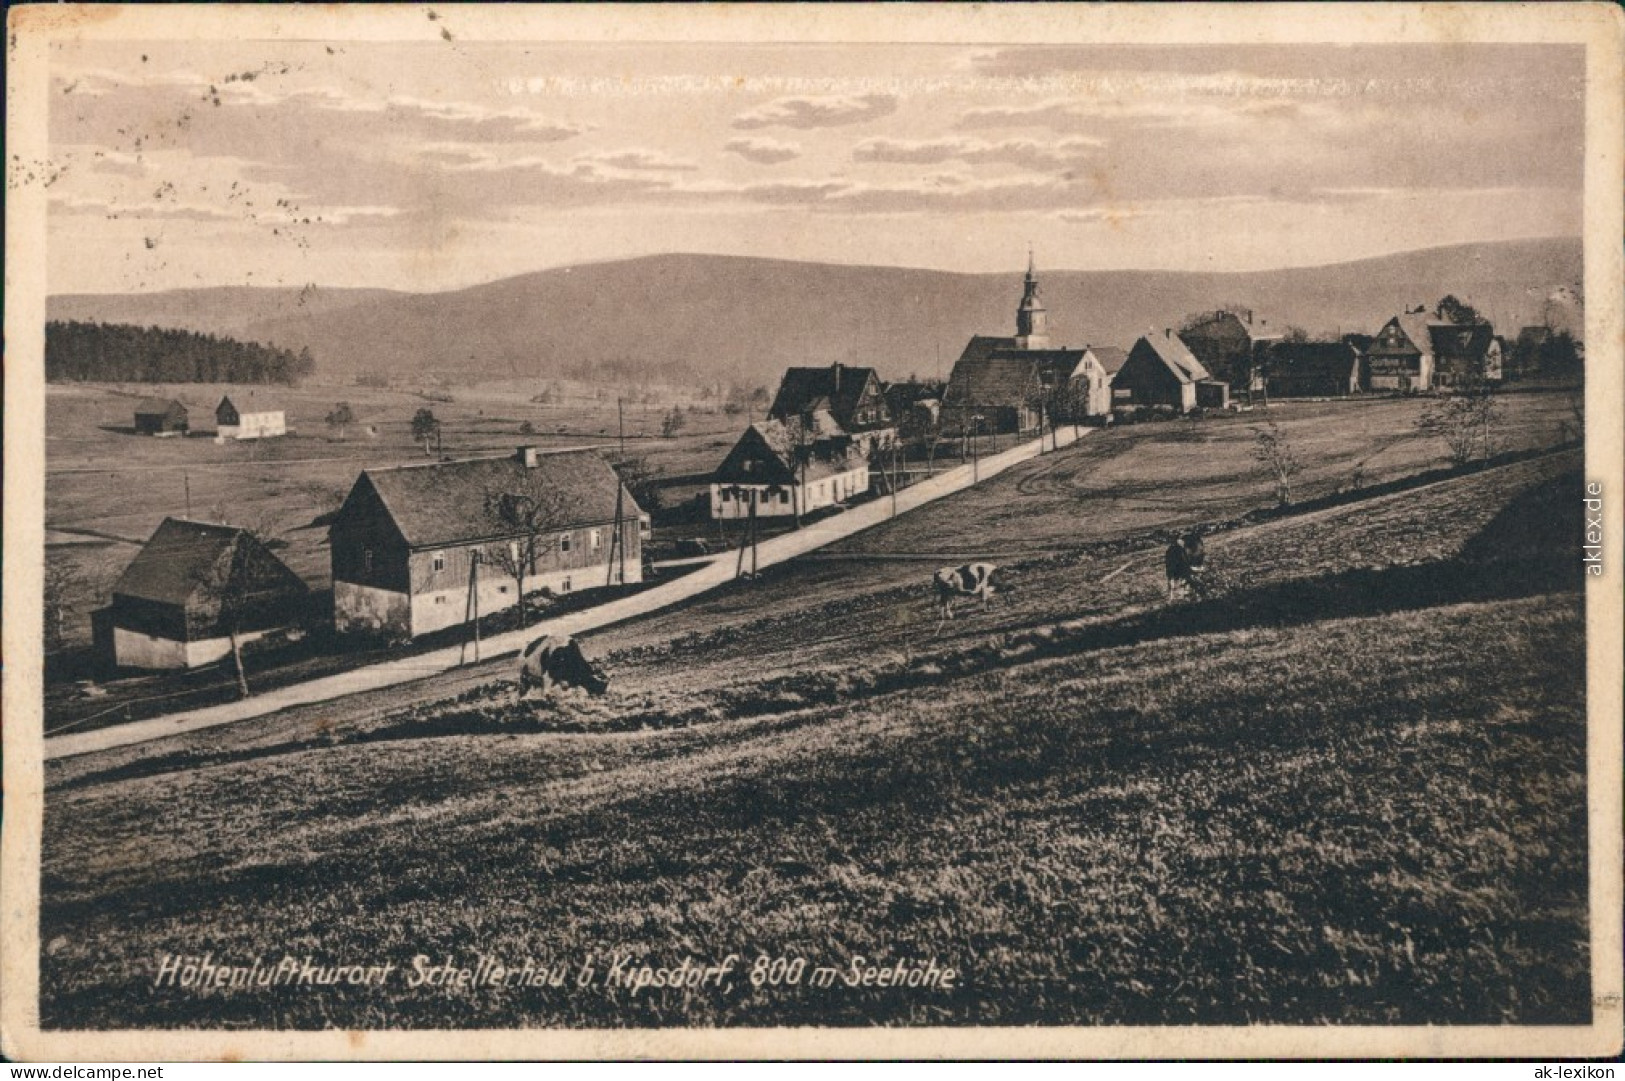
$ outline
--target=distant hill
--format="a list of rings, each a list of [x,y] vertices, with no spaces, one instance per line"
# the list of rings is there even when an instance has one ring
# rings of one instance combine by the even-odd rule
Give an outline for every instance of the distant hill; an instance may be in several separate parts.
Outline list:
[[[482,377],[687,378],[773,383],[785,365],[849,362],[876,366],[887,377],[946,372],[970,335],[1011,333],[1021,274],[959,274],[903,268],[836,265],[708,255],[675,254],[541,271],[451,292],[416,294],[366,290],[195,290],[135,296],[65,296],[50,299],[50,318],[97,318],[207,330],[315,353],[319,375],[336,379],[368,371]],[[1127,345],[1150,329],[1177,325],[1185,314],[1235,302],[1252,307],[1269,327],[1374,332],[1392,313],[1452,293],[1472,304],[1510,335],[1523,322],[1536,322],[1552,289],[1581,281],[1581,243],[1576,237],[1449,246],[1330,266],[1247,273],[1040,270],[1054,343]]]

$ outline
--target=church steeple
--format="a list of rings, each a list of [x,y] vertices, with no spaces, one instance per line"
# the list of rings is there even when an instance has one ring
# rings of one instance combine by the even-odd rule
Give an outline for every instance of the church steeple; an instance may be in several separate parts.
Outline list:
[[[1049,345],[1047,326],[1047,312],[1040,297],[1032,249],[1029,245],[1029,263],[1024,282],[1024,289],[1017,313],[1016,346],[1022,349],[1046,349]]]

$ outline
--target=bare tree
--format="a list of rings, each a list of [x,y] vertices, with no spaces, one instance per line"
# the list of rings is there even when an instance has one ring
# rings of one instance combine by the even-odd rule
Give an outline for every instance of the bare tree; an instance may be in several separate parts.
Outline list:
[[[200,569],[193,576],[194,595],[201,609],[195,616],[189,612],[187,618],[189,622],[195,618],[213,624],[210,629],[225,632],[229,639],[239,697],[246,698],[251,695],[241,651],[244,616],[251,610],[251,581],[241,541],[236,541],[225,550],[215,564]]]
[[[527,474],[510,484],[485,490],[484,499],[486,512],[513,530],[509,539],[481,557],[515,580],[521,626],[528,625],[525,580],[534,574],[537,562],[563,541],[558,532],[565,521],[566,500],[558,490]]]
[[[1301,466],[1286,434],[1273,420],[1264,425],[1252,427],[1255,437],[1252,455],[1265,469],[1273,480],[1279,505],[1284,506],[1291,504],[1291,479],[1301,471]]]
[[[916,402],[906,410],[899,424],[899,435],[904,441],[918,444],[924,452],[928,474],[932,473],[934,460],[941,438],[943,425],[941,407],[933,408],[921,402]]]

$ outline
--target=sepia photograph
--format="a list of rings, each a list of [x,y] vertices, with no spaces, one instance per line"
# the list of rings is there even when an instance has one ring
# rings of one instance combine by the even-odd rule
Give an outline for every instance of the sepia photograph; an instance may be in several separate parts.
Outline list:
[[[1611,4],[18,6],[8,10],[2,1046],[11,1059],[1396,1057],[1618,1054],[1621,1048],[1621,86],[1625,21]]]

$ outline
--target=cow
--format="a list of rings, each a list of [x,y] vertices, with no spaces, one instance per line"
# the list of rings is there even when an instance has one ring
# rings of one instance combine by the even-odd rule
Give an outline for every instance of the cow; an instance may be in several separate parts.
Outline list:
[[[1165,564],[1168,599],[1172,601],[1177,587],[1182,585],[1197,595],[1206,595],[1202,577],[1205,561],[1205,553],[1201,536],[1197,533],[1191,532],[1176,540],[1170,545],[1165,554]]]
[[[933,583],[938,604],[939,618],[937,626],[939,631],[943,622],[953,617],[953,606],[956,599],[963,597],[979,597],[985,609],[994,591],[993,576],[998,570],[997,566],[989,563],[972,563],[954,567],[945,567],[934,572]]]
[[[546,693],[557,687],[580,687],[595,696],[604,694],[610,681],[600,668],[586,660],[576,639],[566,636],[548,635],[532,641],[521,654],[518,682],[521,697],[534,688]]]

